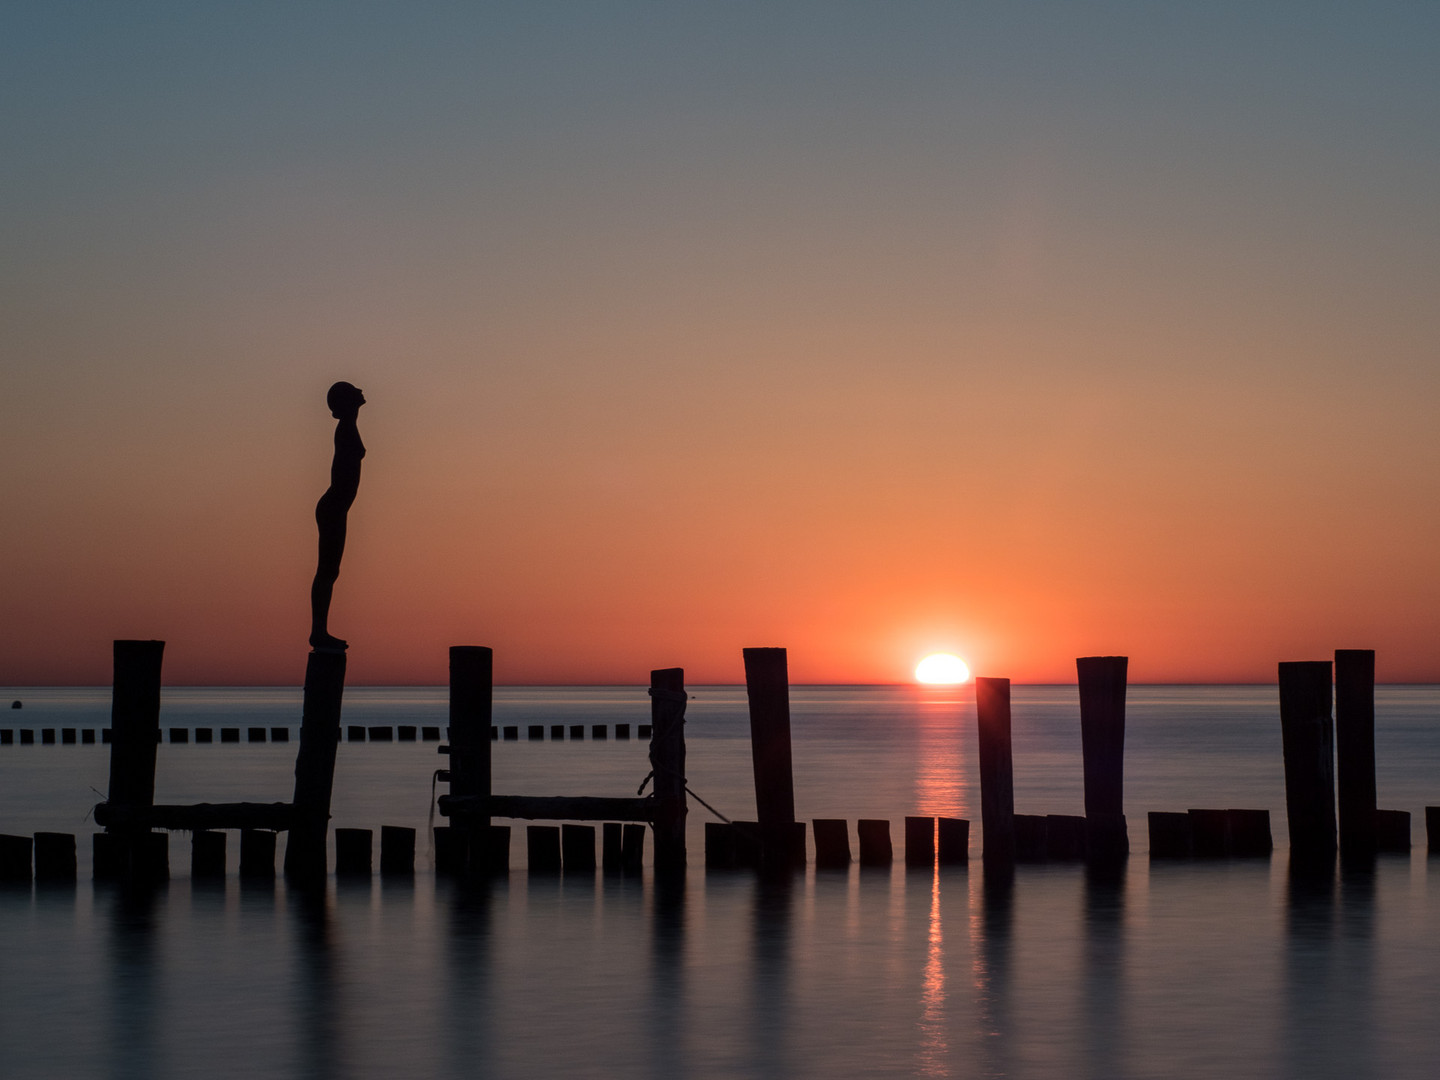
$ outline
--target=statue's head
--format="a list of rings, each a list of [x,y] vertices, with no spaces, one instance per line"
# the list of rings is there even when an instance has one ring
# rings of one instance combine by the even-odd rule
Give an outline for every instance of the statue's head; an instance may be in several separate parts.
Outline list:
[[[339,381],[332,385],[327,394],[327,404],[334,417],[338,419],[355,416],[358,412],[359,407],[365,404],[365,398],[362,391],[349,382]]]

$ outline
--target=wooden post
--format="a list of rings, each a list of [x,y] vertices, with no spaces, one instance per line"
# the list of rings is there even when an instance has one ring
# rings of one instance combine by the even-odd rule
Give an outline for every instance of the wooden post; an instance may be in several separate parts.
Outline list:
[[[982,858],[986,863],[1009,864],[1015,861],[1015,844],[1010,699],[1010,680],[1006,678],[982,678],[975,679],[981,791]]]
[[[1425,813],[1427,840],[1427,855],[1440,854],[1440,807],[1434,806],[1425,806]]]
[[[646,825],[625,822],[622,835],[622,869],[627,872],[638,873],[642,872]]]
[[[449,716],[451,795],[480,797],[487,801],[492,794],[492,751],[490,733],[493,703],[493,650],[482,646],[452,646],[449,651],[450,679]],[[453,838],[459,843],[456,872],[482,874],[489,871],[490,813],[487,804],[483,811],[452,819],[453,827],[461,831]]]
[[[159,718],[164,641],[115,640],[113,646],[112,732],[108,803],[123,811],[142,810],[153,805],[157,746],[160,739]],[[134,882],[152,880],[159,876],[155,868],[148,866],[148,827],[125,826],[106,830],[115,833],[114,851],[121,879]]]
[[[893,849],[890,836],[890,823],[888,819],[859,819],[856,824],[859,843],[859,862],[861,866],[890,866],[893,860]]]
[[[191,879],[224,878],[226,871],[226,835],[223,831],[207,830],[197,830],[191,834]]]
[[[906,816],[904,820],[905,844],[905,864],[910,867],[933,868],[935,861],[935,817]]]
[[[1376,851],[1375,815],[1377,807],[1374,738],[1374,674],[1375,654],[1373,650],[1336,650],[1334,656],[1335,706],[1335,733],[1337,756],[1338,807],[1339,840],[1342,854],[1364,858]]]
[[[743,652],[748,697],[757,813],[762,849],[762,866],[779,871],[794,865],[793,839],[794,807],[787,654],[785,648],[745,648]]]
[[[561,831],[558,826],[542,825],[528,825],[527,830],[527,845],[528,867],[530,874],[559,872],[562,868],[561,853]]]
[[[607,873],[617,872],[622,869],[623,829],[623,823],[617,822],[604,822],[602,828],[602,862],[603,870]]]
[[[286,876],[296,882],[313,884],[323,882],[326,876],[329,820],[336,751],[339,737],[346,662],[345,653],[312,651],[308,657],[303,698],[300,743],[296,759],[292,822],[287,843],[284,866]]]
[[[942,817],[937,820],[938,830],[938,860],[941,865],[959,865],[968,863],[969,821],[965,819]]]
[[[595,831],[594,826],[566,823],[561,828],[562,861],[565,874],[594,874],[596,868],[595,851]]]
[[[1047,815],[1045,827],[1045,856],[1047,860],[1058,861],[1084,860],[1089,850],[1088,834],[1093,819],[1071,815]]]
[[[22,882],[28,885],[32,879],[32,860],[33,838],[29,836],[7,835],[0,835],[0,882],[18,883]]]
[[[382,875],[404,877],[413,876],[416,830],[412,828],[393,826],[381,826],[381,849],[380,870]]]
[[[1123,808],[1123,768],[1128,657],[1122,656],[1077,657],[1083,758],[1086,849],[1089,858],[1105,861],[1124,857],[1129,851]]]
[[[818,869],[841,869],[848,868],[852,861],[848,832],[848,822],[844,819],[813,819],[812,830],[815,846],[815,864]]]
[[[336,870],[337,876],[371,876],[373,872],[373,831],[368,829],[335,828]]]
[[[1331,662],[1325,661],[1279,663],[1279,689],[1287,805],[1292,857],[1328,858],[1336,852],[1336,833],[1334,765],[1334,737],[1331,713]]]
[[[75,883],[77,876],[76,844],[74,835],[65,833],[39,832],[33,834],[34,876],[36,882]]]
[[[1235,857],[1268,857],[1272,854],[1273,846],[1268,809],[1226,809],[1227,833],[1230,854]]]
[[[240,835],[240,852],[239,875],[242,879],[273,880],[275,876],[276,833],[270,830],[244,829]]]
[[[1151,860],[1163,858],[1189,858],[1192,851],[1190,815],[1184,812],[1162,812],[1150,811],[1148,815],[1149,851]]]
[[[650,752],[656,810],[653,825],[655,836],[655,867],[657,872],[684,870],[687,859],[685,830],[688,810],[686,796],[686,749],[684,721],[687,696],[684,689],[684,672],[682,668],[652,669],[650,686],[652,729]]]

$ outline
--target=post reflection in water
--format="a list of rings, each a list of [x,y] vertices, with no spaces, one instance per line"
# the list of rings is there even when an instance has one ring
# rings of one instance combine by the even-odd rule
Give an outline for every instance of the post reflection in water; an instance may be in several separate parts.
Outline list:
[[[327,889],[307,889],[292,893],[297,949],[296,995],[297,1055],[300,1076],[322,1080],[331,1077],[352,1075],[347,1063],[342,1060],[341,1016],[343,1011],[337,977],[338,937],[331,897]]]
[[[948,1059],[950,1051],[945,1012],[946,996],[941,898],[941,873],[937,867],[931,876],[929,914],[926,953],[921,986],[921,1009],[916,1066],[917,1074],[925,1076],[946,1076],[950,1074]],[[958,887],[962,880],[953,876],[949,879]],[[918,876],[911,884],[919,885]]]
[[[754,887],[753,947],[752,952],[754,1046],[750,1076],[788,1078],[797,1072],[791,1068],[789,1047],[791,1000],[790,978],[791,924],[795,882],[791,874],[758,874]]]
[[[651,885],[653,908],[651,915],[652,937],[652,1037],[649,1042],[650,1072],[654,1077],[668,1080],[677,1074],[677,1063],[685,1061],[685,994],[684,971],[686,875],[682,871],[656,874]]]
[[[157,906],[161,903],[160,892],[152,887],[118,888],[110,893],[109,959],[110,963],[110,1052],[108,1056],[108,1075],[120,1079],[149,1077],[157,1071],[158,1038],[156,1029],[159,993],[156,965]]]
[[[990,1076],[1006,1076],[1012,1073],[1010,1052],[1011,1028],[1009,974],[1011,956],[1014,891],[1014,867],[1000,863],[984,866],[981,878],[981,896],[978,904],[972,901],[970,908],[970,923],[976,1010],[981,1035],[979,1044],[980,1074]]]
[[[1124,955],[1125,892],[1127,877],[1127,863],[1087,864],[1084,885],[1084,958],[1082,988],[1082,1023],[1087,1075],[1115,1077],[1127,1074],[1121,1048],[1126,1045]]]
[[[1337,881],[1335,860],[1304,862],[1291,859],[1287,883],[1285,962],[1285,1004],[1282,1034],[1285,1070],[1292,1075],[1346,1072],[1352,1075],[1382,1075],[1385,1071],[1376,1059],[1373,999],[1375,864],[1347,862]]]
[[[443,1028],[446,1037],[442,1052],[447,1058],[447,1075],[487,1075],[495,1058],[492,988],[492,963],[494,906],[503,903],[509,888],[508,878],[498,877],[473,881],[437,881],[437,898],[444,901],[448,909],[448,929],[441,946],[445,956],[446,992],[442,995],[447,1014]]]

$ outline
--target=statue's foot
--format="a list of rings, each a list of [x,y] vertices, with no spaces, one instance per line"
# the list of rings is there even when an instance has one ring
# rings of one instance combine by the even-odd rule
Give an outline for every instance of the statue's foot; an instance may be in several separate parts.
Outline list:
[[[344,640],[326,633],[315,632],[310,635],[309,642],[314,650],[322,652],[343,653],[348,649],[348,643]]]

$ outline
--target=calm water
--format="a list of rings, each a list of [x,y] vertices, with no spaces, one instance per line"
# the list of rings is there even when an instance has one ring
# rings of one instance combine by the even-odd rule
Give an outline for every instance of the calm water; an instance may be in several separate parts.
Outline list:
[[[89,882],[89,810],[108,782],[106,746],[0,746],[0,832],[75,831],[83,860],[79,888],[0,891],[0,1076],[336,1076],[756,1076],[1433,1077],[1440,1069],[1440,875],[1424,857],[1423,805],[1440,802],[1440,687],[1390,687],[1377,692],[1378,801],[1416,818],[1414,857],[1383,857],[1372,872],[1295,882],[1288,875],[1278,712],[1274,687],[1131,687],[1127,734],[1126,797],[1134,853],[1123,876],[1096,879],[1079,866],[1019,867],[1011,885],[969,870],[810,872],[783,886],[703,870],[703,809],[691,804],[691,871],[680,887],[657,886],[652,878],[528,876],[518,829],[508,879],[468,892],[435,880],[422,838],[414,883],[335,884],[319,904],[279,886],[243,889],[233,873],[223,885],[190,884],[185,837],[171,838],[172,883],[152,896],[128,898]],[[829,687],[792,690],[798,816],[891,818],[898,849],[907,812],[978,817],[973,696],[966,691]],[[1082,798],[1076,688],[1015,687],[1016,810],[1080,814]],[[335,825],[428,825],[435,744],[343,744],[336,771]],[[648,769],[643,740],[496,744],[497,793],[631,795]],[[157,801],[288,800],[294,744],[161,746]],[[1151,866],[1145,852],[1144,811],[1197,806],[1269,807],[1278,850],[1273,860]],[[743,688],[698,688],[687,715],[690,787],[728,816],[754,817]],[[643,688],[499,689],[497,724],[649,722]],[[298,726],[298,690],[166,690],[161,726]],[[108,720],[108,690],[6,689],[26,707],[0,715],[0,727],[100,727]],[[357,724],[445,724],[444,689],[350,689],[344,721]]]

